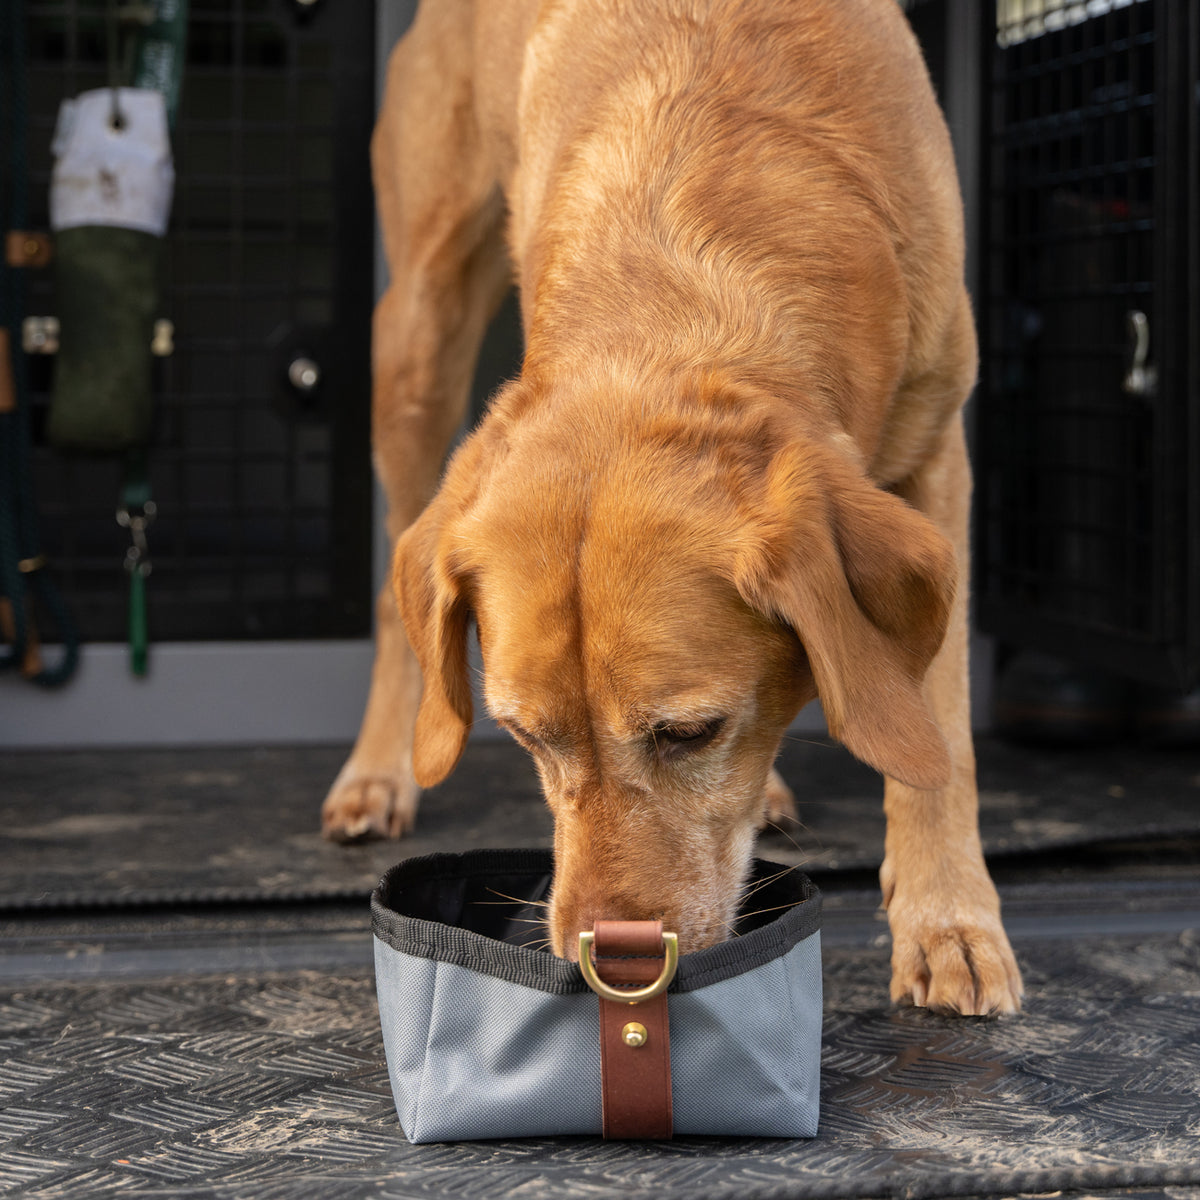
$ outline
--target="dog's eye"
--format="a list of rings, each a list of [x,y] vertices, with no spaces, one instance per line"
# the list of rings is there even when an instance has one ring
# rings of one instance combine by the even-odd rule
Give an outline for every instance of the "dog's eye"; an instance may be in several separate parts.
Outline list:
[[[704,721],[692,723],[668,724],[657,726],[650,732],[656,754],[664,760],[701,749],[711,743],[717,736],[725,724],[725,718],[719,717]]]

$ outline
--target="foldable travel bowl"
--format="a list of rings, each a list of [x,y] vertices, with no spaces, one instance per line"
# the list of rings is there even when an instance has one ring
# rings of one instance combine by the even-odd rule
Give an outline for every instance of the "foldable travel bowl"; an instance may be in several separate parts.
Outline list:
[[[578,965],[543,950],[545,932],[540,923],[554,868],[548,850],[482,851],[410,859],[389,870],[372,896],[377,988],[389,1073],[401,1126],[412,1143],[569,1134],[659,1138],[679,1135],[813,1136],[817,1128],[822,993],[819,930],[820,894],[797,870],[757,860],[742,917],[730,941],[670,961],[672,934],[653,922],[597,922],[592,984]]]

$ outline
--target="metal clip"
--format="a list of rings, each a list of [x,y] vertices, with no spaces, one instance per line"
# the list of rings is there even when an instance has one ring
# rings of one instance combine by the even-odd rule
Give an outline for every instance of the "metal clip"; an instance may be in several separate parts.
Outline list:
[[[60,348],[60,320],[54,316],[29,316],[22,321],[22,348],[26,354],[49,355],[57,354]],[[156,357],[170,357],[174,352],[174,326],[172,321],[162,318],[155,320],[150,351]]]
[[[154,356],[161,357],[166,357],[174,354],[174,323],[168,319],[160,318],[155,321],[151,351]]]
[[[28,354],[53,355],[59,351],[60,323],[58,318],[53,316],[29,316],[22,321],[22,349]]]
[[[1133,309],[1127,315],[1127,326],[1130,342],[1130,364],[1124,378],[1122,386],[1125,393],[1132,396],[1148,398],[1153,397],[1157,390],[1157,367],[1147,365],[1150,340],[1149,322],[1146,313]]]
[[[125,554],[124,565],[126,571],[139,574],[144,578],[149,576],[152,569],[146,532],[147,527],[152,523],[156,515],[156,504],[152,501],[147,501],[140,513],[133,513],[126,507],[118,508],[116,515],[117,524],[130,530],[132,541]]]

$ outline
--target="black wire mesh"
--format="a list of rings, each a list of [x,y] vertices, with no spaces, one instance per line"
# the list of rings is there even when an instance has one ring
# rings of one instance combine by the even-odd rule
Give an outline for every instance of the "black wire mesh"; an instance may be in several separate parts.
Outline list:
[[[1157,661],[1194,646],[1194,558],[1184,477],[1195,454],[1188,373],[1177,308],[1189,303],[1186,259],[1193,223],[1172,204],[1173,186],[1181,166],[1174,148],[1195,116],[1182,79],[1192,74],[1173,39],[1187,35],[1191,5],[1180,0],[1000,0],[987,132],[989,161],[985,389],[977,430],[979,611],[983,625],[1017,644],[1060,650],[1130,674],[1180,675],[1180,664]],[[1136,353],[1136,330],[1149,337],[1145,356]]]
[[[304,5],[289,0],[191,0],[186,71],[175,137],[176,192],[167,244],[163,315],[175,322],[174,354],[155,360],[156,421],[149,466],[159,516],[148,532],[154,568],[149,584],[151,630],[156,639],[284,638],[361,635],[370,627],[369,320],[374,249],[366,141],[373,115],[373,5]],[[114,523],[122,467],[115,461],[69,458],[39,444],[35,465],[47,547],[87,639],[123,638],[127,586],[122,564],[127,534]],[[107,83],[104,0],[29,0],[31,211],[34,225],[46,226],[52,128],[61,99]],[[44,422],[52,383],[53,358],[34,358],[35,432]],[[287,382],[287,364],[303,355],[320,364],[320,386],[304,395]],[[30,287],[30,313],[54,314],[53,271],[35,274]]]

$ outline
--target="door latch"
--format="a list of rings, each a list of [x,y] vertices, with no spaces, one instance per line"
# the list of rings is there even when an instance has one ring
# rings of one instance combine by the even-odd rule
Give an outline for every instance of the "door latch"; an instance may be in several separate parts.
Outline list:
[[[1157,367],[1148,364],[1150,340],[1149,322],[1145,312],[1132,309],[1127,315],[1127,325],[1130,347],[1130,362],[1121,386],[1127,395],[1144,398],[1152,398],[1157,392]]]

